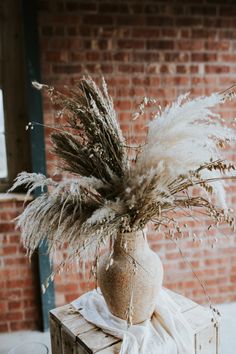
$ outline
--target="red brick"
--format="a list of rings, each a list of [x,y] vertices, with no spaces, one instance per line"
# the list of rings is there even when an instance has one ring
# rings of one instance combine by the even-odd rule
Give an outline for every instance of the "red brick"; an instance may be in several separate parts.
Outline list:
[[[173,40],[147,40],[147,47],[148,51],[149,49],[153,50],[155,49],[166,50],[170,50],[174,49],[174,44]]]
[[[23,308],[23,304],[22,301],[9,301],[8,304],[9,310],[23,309],[21,308]]]
[[[9,328],[7,323],[0,323],[0,333],[8,332]]]
[[[58,74],[76,74],[81,72],[81,66],[79,65],[72,65],[74,66],[68,65],[53,65],[52,69],[53,73]]]
[[[66,51],[49,51],[45,53],[46,58],[44,59],[48,62],[52,62],[56,63],[61,62],[67,62],[68,60],[68,52]]]
[[[100,59],[100,53],[98,52],[87,52],[86,55],[86,59],[89,61],[96,61]]]
[[[221,53],[223,54],[219,54],[220,61],[221,59],[224,62],[235,62],[236,60],[236,54],[230,53]]]
[[[115,104],[116,108],[122,111],[123,110],[130,110],[131,108],[131,101],[127,101],[119,100],[120,101],[116,101]]]
[[[165,61],[181,62],[185,63],[189,61],[189,53],[181,52],[177,52],[173,51],[171,52],[165,53]]]
[[[217,53],[192,53],[191,58],[192,61],[197,62],[204,62],[213,61],[213,62],[217,60]]]
[[[178,29],[166,28],[162,28],[161,31],[161,35],[162,39],[163,37],[170,38],[168,37],[172,38],[176,38],[176,37],[178,34]]]
[[[79,297],[79,296],[83,294],[80,292],[77,292],[73,293],[65,294],[65,299],[66,303],[69,303],[73,301]],[[91,290],[92,289],[87,289],[87,291]],[[85,290],[84,292],[86,292]]]
[[[16,289],[1,289],[0,292],[1,297],[0,298],[6,300],[15,300],[19,299],[22,295],[22,291],[20,289],[14,290]]]
[[[144,49],[145,45],[145,44],[144,40],[128,39],[121,39],[117,41],[117,44],[118,48],[123,49]]]
[[[17,250],[17,247],[15,246],[7,246],[3,248],[3,254],[6,255],[16,254]]]
[[[83,2],[67,1],[65,5],[66,5],[66,10],[70,11],[74,13],[75,11],[79,11],[79,14],[81,11],[89,13],[90,12],[96,12],[97,8],[97,4],[95,3]]]
[[[99,6],[99,11],[102,13],[109,13],[113,14],[120,13],[125,13],[129,11],[129,8],[127,4],[115,3],[100,3]]]
[[[18,216],[18,212],[15,210],[9,209],[11,210],[4,211],[6,210],[1,210],[0,213],[0,220],[3,221],[3,220],[10,221],[14,221],[12,220]]]
[[[217,30],[201,29],[193,29],[192,32],[192,38],[198,38],[196,39],[203,38],[210,40],[208,39],[217,39],[218,32]]]
[[[12,244],[16,244],[14,243],[19,244],[20,240],[20,235],[18,234],[12,235],[12,233],[9,237],[10,243]]]
[[[10,321],[19,321],[23,320],[23,312],[19,311],[17,312],[9,312],[5,314],[6,315],[1,314],[1,319],[4,319],[5,317],[5,320]]]
[[[78,287],[79,287],[78,283],[72,284],[74,283],[68,283],[70,284],[65,284],[64,288],[65,292],[70,293],[76,293],[74,292],[78,291]]]
[[[15,229],[15,225],[13,223],[1,222],[0,225],[0,233],[2,233],[13,232]]]
[[[126,25],[129,26],[135,26],[140,27],[145,22],[145,18],[142,14],[140,15],[139,13],[134,15],[129,15],[123,14],[119,16],[116,17],[115,21],[117,25],[122,26]]]
[[[180,29],[180,38],[187,38],[191,37],[190,30],[191,29],[185,29],[187,28],[183,29]]]
[[[198,39],[194,39],[196,40],[178,40],[176,43],[176,45],[177,49],[181,51],[181,50],[194,51],[199,51],[204,49],[204,40]]]
[[[160,16],[148,16],[146,17],[147,25],[150,26],[160,26],[158,27],[167,26],[172,26],[174,25],[174,21],[173,17],[167,16],[163,16],[164,15]]]
[[[13,266],[18,265],[29,264],[29,261],[25,255],[21,258],[5,258],[4,261],[5,266]]]
[[[226,40],[223,40],[219,41],[206,41],[205,44],[205,48],[208,50],[225,51],[229,50],[230,46],[230,41]]]
[[[84,15],[82,19],[83,19],[83,24],[85,25],[89,24],[98,25],[112,25],[114,24],[114,20],[112,16],[104,15],[90,14],[92,15]]]
[[[144,71],[144,65],[140,64],[133,65],[129,64],[120,64],[118,67],[118,72],[123,73],[143,73]]]
[[[223,65],[206,65],[205,68],[206,73],[215,73],[217,74],[228,73],[230,70],[229,66]]]
[[[168,77],[163,77],[162,79],[162,83],[165,85],[178,85],[187,86],[189,83],[190,82],[190,78],[186,76],[177,77],[173,76],[166,76]]]
[[[26,330],[30,330],[37,329],[38,327],[37,323],[34,319],[34,321],[27,321],[23,320],[25,321],[21,321],[13,322],[15,321],[10,322],[10,330],[13,331]]]
[[[130,61],[132,57],[132,53],[131,53],[128,51],[121,51],[114,53],[113,58],[116,61],[128,62]]]
[[[7,280],[7,287],[10,288],[21,288],[23,284],[22,285],[22,280],[20,279],[18,280]]]
[[[203,17],[194,17],[188,16],[190,17],[176,17],[175,24],[177,26],[185,26],[190,27],[197,26],[201,26],[203,21],[202,18]]]
[[[223,16],[227,16],[225,17],[232,16],[236,16],[236,10],[234,6],[221,6],[220,9],[220,15]]]
[[[178,251],[176,252],[167,253],[166,255],[166,259],[169,260],[173,260],[180,259],[181,257],[179,252]]]
[[[3,313],[8,311],[8,305],[7,301],[1,301],[0,304],[0,312]]]
[[[217,13],[217,7],[215,6],[205,6],[207,5],[202,6],[196,5],[198,6],[191,6],[190,8],[190,12],[192,15],[196,15],[205,16],[205,15],[210,16],[215,16]]]
[[[189,68],[185,65],[177,65],[176,68],[176,73],[185,74],[188,72]]]
[[[30,309],[25,309],[24,312],[24,316],[28,321],[34,319],[35,317],[35,311],[37,311],[33,308],[28,308]]]
[[[145,38],[158,38],[160,34],[160,29],[158,28],[152,28],[142,27],[138,28],[134,27],[132,30],[132,34],[134,38],[138,37]]]

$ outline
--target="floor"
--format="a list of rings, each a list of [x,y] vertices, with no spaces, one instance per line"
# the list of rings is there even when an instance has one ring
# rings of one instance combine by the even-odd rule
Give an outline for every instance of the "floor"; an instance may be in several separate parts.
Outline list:
[[[221,330],[220,338],[221,344],[221,349],[220,354],[235,354],[236,352],[236,303],[229,304],[225,304],[216,306],[220,311],[222,315]],[[50,337],[49,333],[33,332],[27,332],[17,332],[4,334],[0,334],[0,354],[7,354],[9,349],[20,343],[24,342],[29,341],[41,342],[45,344],[50,348]]]
[[[50,340],[50,336],[49,332],[44,333],[35,331],[21,331],[17,332],[3,334],[0,334],[0,354],[8,354],[8,351],[15,346],[26,342],[38,342],[46,344],[46,345],[49,349],[49,353],[51,353]],[[37,353],[35,352],[31,354],[35,354]],[[37,354],[41,354],[42,353],[38,353]]]

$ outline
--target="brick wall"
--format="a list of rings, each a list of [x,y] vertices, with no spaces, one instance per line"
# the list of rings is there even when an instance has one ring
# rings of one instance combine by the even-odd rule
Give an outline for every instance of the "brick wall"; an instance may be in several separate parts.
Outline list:
[[[159,98],[162,104],[187,91],[191,91],[193,95],[208,94],[215,90],[222,90],[236,82],[236,56],[234,52],[236,48],[236,4],[229,5],[224,1],[162,1],[93,1],[40,1],[39,31],[40,35],[42,73],[43,81],[60,87],[72,83],[87,71],[97,80],[101,73],[106,77],[110,92],[114,99],[122,129],[127,134],[131,131],[137,142],[144,136],[144,121],[140,120],[132,123],[132,113],[145,95]],[[236,301],[236,258],[235,254],[236,248],[235,238],[231,234],[229,239],[222,238],[214,249],[206,242],[201,245],[184,240],[180,245],[200,279],[206,282],[207,290],[215,302]],[[165,240],[163,236],[150,233],[151,246],[161,255],[165,268],[165,285],[200,302],[206,302],[206,298],[198,281],[189,266],[180,254],[175,245]],[[67,301],[85,290],[76,276],[67,274],[56,280],[58,304]],[[47,124],[55,124],[55,116],[46,97],[44,103],[44,117]],[[203,234],[207,227],[203,218],[200,222],[187,223],[196,234]],[[48,152],[47,161],[49,174],[55,172],[57,162]],[[227,117],[232,117],[236,106],[235,102],[222,108],[222,113]],[[236,185],[231,188],[230,202],[236,202]],[[217,232],[211,231],[210,241],[216,236]],[[47,146],[50,146],[48,135],[51,131],[47,130]],[[228,235],[228,230],[221,231]],[[233,156],[233,150],[228,154]]]
[[[191,91],[193,95],[208,94],[215,90],[222,90],[236,82],[236,19],[236,4],[232,1],[215,0],[181,1],[141,1],[128,0],[124,1],[60,0],[49,1],[39,0],[39,30],[41,53],[42,81],[60,87],[72,83],[87,71],[97,80],[101,73],[105,76],[118,113],[118,117],[124,133],[132,132],[134,140],[138,143],[144,136],[144,120],[132,121],[132,113],[145,95],[159,98],[162,105],[184,92]],[[165,268],[165,286],[201,302],[208,302],[196,276],[206,283],[207,292],[215,302],[236,301],[236,238],[224,227],[220,234],[211,230],[209,241],[200,245],[187,240],[181,241],[182,256],[175,245],[165,240],[164,235],[159,235],[150,230],[150,243],[153,249],[159,253]],[[92,281],[84,282],[81,273],[69,272],[55,279],[57,306],[71,300],[92,287]],[[49,128],[46,129],[47,163],[49,175],[57,172],[58,161],[50,154]],[[56,118],[48,99],[44,96],[44,120],[47,125],[55,124]],[[207,227],[205,219],[198,221],[183,220],[197,234],[203,235]],[[236,101],[221,107],[222,114],[227,118],[233,117],[236,106]],[[229,205],[236,205],[236,185],[232,183],[229,189]],[[30,280],[30,268],[26,259],[18,271],[26,269]],[[212,250],[210,244],[212,239],[217,236],[219,240]],[[192,271],[184,256],[190,261],[196,275]],[[228,155],[235,159],[234,151],[228,151]],[[27,325],[33,328],[35,322]],[[21,292],[25,291],[26,287],[21,287]],[[5,302],[7,307],[11,303]]]
[[[33,267],[33,263],[30,264],[25,254],[25,251],[21,245],[19,232],[15,230],[15,225],[10,221],[23,211],[23,202],[12,199],[4,200],[0,197],[0,332],[39,328],[39,316],[38,297],[36,293],[37,285],[36,273]]]

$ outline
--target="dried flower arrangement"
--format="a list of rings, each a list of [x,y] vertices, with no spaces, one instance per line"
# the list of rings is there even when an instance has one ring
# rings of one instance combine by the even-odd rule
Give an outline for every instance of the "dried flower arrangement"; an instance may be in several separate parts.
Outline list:
[[[22,172],[17,177],[11,191],[21,185],[26,185],[29,193],[40,186],[45,192],[29,204],[18,218],[18,225],[21,230],[24,244],[31,255],[45,237],[47,241],[51,258],[57,249],[63,247],[65,242],[68,246],[68,256],[51,276],[52,280],[55,273],[69,262],[87,252],[93,250],[96,261],[102,243],[116,238],[116,234],[143,229],[149,221],[153,221],[157,228],[163,227],[169,238],[173,239],[184,234],[184,230],[179,225],[175,213],[179,210],[186,210],[188,214],[192,215],[199,210],[207,215],[212,224],[217,227],[222,222],[234,227],[234,219],[225,204],[224,180],[235,177],[235,166],[221,156],[220,149],[235,140],[235,133],[226,126],[220,116],[212,112],[211,108],[228,100],[234,96],[231,90],[193,99],[187,94],[181,96],[174,102],[163,109],[159,105],[155,117],[149,124],[145,143],[143,147],[135,148],[136,158],[130,162],[128,147],[118,124],[115,111],[104,80],[101,91],[90,77],[83,77],[74,88],[68,89],[67,94],[59,92],[52,87],[34,83],[35,88],[46,90],[53,102],[66,114],[67,122],[57,127],[51,136],[54,152],[64,162],[63,170],[71,173],[71,179],[63,180],[59,182],[40,174]],[[135,117],[142,113],[149,101],[146,97]],[[198,194],[190,192],[194,188],[198,190]]]

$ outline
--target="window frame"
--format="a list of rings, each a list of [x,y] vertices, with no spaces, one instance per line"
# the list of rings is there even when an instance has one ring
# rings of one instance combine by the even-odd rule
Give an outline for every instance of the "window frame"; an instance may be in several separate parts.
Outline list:
[[[21,2],[17,0],[2,0],[0,6],[0,83],[3,93],[4,115],[5,135],[7,162],[7,168],[8,174],[6,178],[0,178],[0,193],[7,191],[12,184],[18,173],[22,171],[31,171],[30,135],[25,128],[28,121],[26,99],[26,70],[22,15]],[[18,192],[22,192],[21,188]]]
[[[2,103],[2,107],[1,108],[0,106],[0,111],[2,108],[3,114],[3,131],[4,132],[0,131],[0,135],[3,134],[4,136],[5,153],[6,163],[7,176],[5,177],[1,177],[0,175],[0,181],[4,181],[2,183],[5,181],[6,181],[8,174],[7,157],[6,145],[5,128],[5,120],[4,116],[5,118],[4,105],[4,95],[1,83],[1,76],[0,79],[0,97],[2,96],[2,101],[0,98],[0,105],[1,107],[1,103]],[[0,147],[1,149],[1,145]]]

